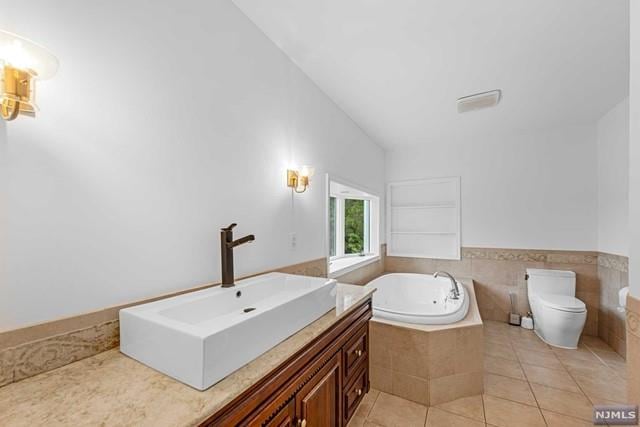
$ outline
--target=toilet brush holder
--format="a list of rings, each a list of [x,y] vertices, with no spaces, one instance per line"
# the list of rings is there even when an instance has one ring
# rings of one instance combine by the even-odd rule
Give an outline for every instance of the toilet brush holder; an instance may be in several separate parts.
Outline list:
[[[521,318],[521,326],[522,328],[530,330],[534,328],[532,315],[529,312],[527,315]]]
[[[516,295],[515,293],[511,293],[509,294],[510,298],[511,308],[509,316],[509,323],[510,325],[519,326],[521,325],[521,318],[520,314],[516,313]]]

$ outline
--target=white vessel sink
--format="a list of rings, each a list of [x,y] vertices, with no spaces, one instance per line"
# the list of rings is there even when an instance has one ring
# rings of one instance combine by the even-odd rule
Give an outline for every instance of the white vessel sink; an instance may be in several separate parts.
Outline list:
[[[270,273],[237,282],[235,287],[225,288],[218,286],[121,310],[119,314],[120,322],[120,350],[127,355],[199,390],[206,389],[334,308],[336,303],[336,280],[275,273]]]

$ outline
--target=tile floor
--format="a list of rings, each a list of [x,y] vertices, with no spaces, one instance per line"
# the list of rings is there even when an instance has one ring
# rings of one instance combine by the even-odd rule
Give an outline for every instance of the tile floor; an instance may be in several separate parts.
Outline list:
[[[471,396],[428,408],[422,405],[372,389],[364,398],[348,427],[481,427],[486,426],[509,427],[545,426],[556,427],[591,426],[592,408],[593,404],[616,403],[626,403],[626,370],[624,360],[599,338],[584,337],[577,350],[564,350],[551,347],[542,342],[533,332],[498,322],[485,322],[485,378],[484,395]]]

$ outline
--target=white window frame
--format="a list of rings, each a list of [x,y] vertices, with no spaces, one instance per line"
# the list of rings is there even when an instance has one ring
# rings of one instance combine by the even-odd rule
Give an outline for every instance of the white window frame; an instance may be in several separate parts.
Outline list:
[[[380,259],[380,240],[381,208],[380,197],[374,192],[336,177],[326,174],[326,248],[327,270],[329,277],[335,277],[356,269]],[[345,199],[358,200],[365,200],[369,202],[365,206],[365,225],[364,229],[370,231],[364,235],[365,245],[369,250],[363,254],[344,254],[344,215]],[[330,197],[336,198],[336,255],[331,256],[330,237]],[[331,186],[332,182],[366,194],[367,195],[353,195],[345,196],[331,193]],[[341,264],[341,266],[332,268],[332,264]],[[346,262],[335,263],[341,260]]]
[[[375,255],[375,251],[372,250],[371,239],[371,204],[374,203],[371,198],[363,197],[347,197],[333,195],[329,196],[336,199],[336,255],[330,257],[331,260],[347,257],[357,257]],[[344,242],[345,238],[345,229],[344,225],[345,213],[345,199],[354,200],[361,200],[369,202],[365,204],[364,227],[365,233],[363,246],[368,249],[368,251],[361,253],[348,254],[344,252],[345,248]],[[365,232],[369,229],[369,233]]]

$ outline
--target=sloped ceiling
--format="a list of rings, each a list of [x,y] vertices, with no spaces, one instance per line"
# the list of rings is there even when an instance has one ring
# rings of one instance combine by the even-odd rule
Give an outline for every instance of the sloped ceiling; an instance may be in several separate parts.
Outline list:
[[[268,0],[234,0],[235,4],[307,74],[330,97],[377,142],[388,149],[401,145],[481,134],[532,130],[594,121],[627,95],[629,60],[629,0]],[[503,89],[503,100],[497,108],[460,115],[456,110],[456,98],[491,89]]]

